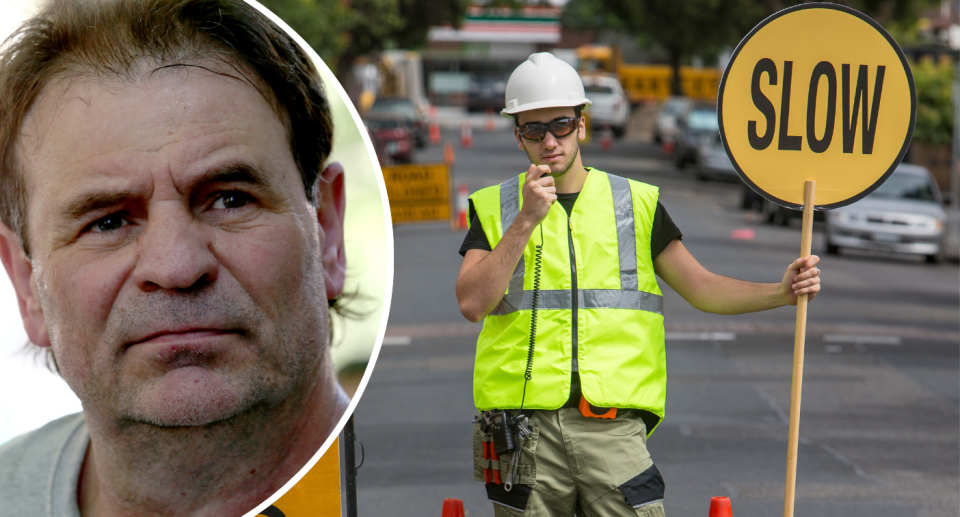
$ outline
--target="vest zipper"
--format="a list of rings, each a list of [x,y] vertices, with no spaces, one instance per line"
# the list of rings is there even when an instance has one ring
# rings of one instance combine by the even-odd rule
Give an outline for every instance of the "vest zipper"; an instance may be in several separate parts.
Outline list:
[[[575,259],[575,250],[572,235],[572,220],[568,217],[568,239],[570,258],[572,281],[572,372],[578,375],[578,301],[577,271]]]

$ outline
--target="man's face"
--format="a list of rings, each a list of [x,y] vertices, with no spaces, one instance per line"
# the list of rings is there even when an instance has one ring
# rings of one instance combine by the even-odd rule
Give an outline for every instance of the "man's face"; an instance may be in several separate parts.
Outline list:
[[[523,138],[515,131],[519,149],[526,152],[531,163],[535,165],[549,165],[553,177],[560,177],[568,171],[578,156],[579,148],[579,140],[586,137],[584,120],[581,116],[577,130],[562,138],[558,138],[548,131],[541,142],[532,142]],[[558,119],[575,117],[574,109],[567,107],[546,108],[522,112],[517,115],[518,124],[539,123],[548,123]]]
[[[327,299],[338,295],[343,283],[342,226],[342,174],[327,172],[333,183],[323,185],[319,212],[307,199],[290,148],[285,126],[269,102],[234,70],[221,64],[216,73],[197,67],[168,68],[145,74],[141,81],[106,83],[83,78],[49,86],[25,121],[18,156],[28,193],[27,221],[33,256],[20,267],[30,281],[14,278],[28,335],[39,346],[52,346],[61,374],[80,398],[88,415],[118,422],[140,422],[167,426],[200,425],[227,419],[249,409],[277,403],[312,388],[325,356],[328,336]],[[13,278],[18,274],[16,263],[7,266]]]

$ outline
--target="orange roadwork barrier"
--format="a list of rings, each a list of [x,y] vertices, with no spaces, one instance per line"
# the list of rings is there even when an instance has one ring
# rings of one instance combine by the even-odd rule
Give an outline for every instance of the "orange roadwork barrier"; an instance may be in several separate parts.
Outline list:
[[[609,125],[605,125],[601,133],[600,142],[601,149],[605,151],[609,150],[611,146],[612,142],[612,132]]]
[[[493,111],[491,109],[487,109],[485,112],[484,124],[484,128],[486,132],[491,132],[495,130],[495,124],[493,115]]]
[[[444,146],[444,162],[449,166],[453,166],[455,163],[455,153],[453,145],[450,143],[446,143]]]
[[[456,499],[445,499],[443,502],[442,517],[464,517],[464,509],[462,500]]]
[[[711,500],[709,512],[709,517],[732,517],[731,503],[728,497],[713,497]]]

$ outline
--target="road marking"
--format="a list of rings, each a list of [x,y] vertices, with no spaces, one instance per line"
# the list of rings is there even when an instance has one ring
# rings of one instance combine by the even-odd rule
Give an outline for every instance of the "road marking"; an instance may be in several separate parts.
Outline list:
[[[826,334],[821,337],[826,343],[843,343],[854,344],[891,345],[895,346],[901,344],[902,340],[900,336],[892,335],[861,335],[839,334]]]
[[[413,339],[409,336],[385,336],[383,340],[383,346],[403,346],[410,345]]]
[[[732,332],[666,332],[664,337],[668,340],[702,341],[731,341],[735,340],[737,335]]]

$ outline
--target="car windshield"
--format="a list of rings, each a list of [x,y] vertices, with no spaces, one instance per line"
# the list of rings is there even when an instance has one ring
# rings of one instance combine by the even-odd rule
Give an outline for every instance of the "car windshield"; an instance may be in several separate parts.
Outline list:
[[[687,125],[690,129],[699,130],[719,130],[719,127],[717,113],[713,111],[697,110],[689,113],[687,120]]]
[[[928,178],[924,176],[919,176],[911,174],[899,173],[894,173],[872,193],[868,197],[874,199],[902,199],[922,201],[935,201],[933,190]]]
[[[394,129],[403,127],[399,121],[393,120],[377,120],[375,121],[371,121],[368,123],[370,128],[375,131],[379,130],[388,129]]]
[[[666,103],[662,109],[662,113],[670,115],[675,115],[681,113],[689,104],[689,102],[683,99],[671,99]]]
[[[385,100],[381,100],[374,103],[370,108],[369,113],[374,114],[387,114],[387,113],[412,117],[416,117],[416,109],[412,104],[407,101]]]
[[[585,92],[589,94],[589,93],[610,94],[614,94],[613,88],[609,86],[599,85],[585,85]]]

